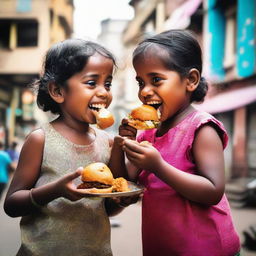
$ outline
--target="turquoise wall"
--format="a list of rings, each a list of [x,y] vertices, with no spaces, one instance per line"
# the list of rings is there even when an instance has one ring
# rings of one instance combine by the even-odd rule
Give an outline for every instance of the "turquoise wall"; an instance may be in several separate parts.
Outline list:
[[[237,17],[237,57],[236,61],[237,71],[238,76],[243,77],[247,77],[255,73],[255,56],[256,52],[255,31],[255,0],[238,0]]]

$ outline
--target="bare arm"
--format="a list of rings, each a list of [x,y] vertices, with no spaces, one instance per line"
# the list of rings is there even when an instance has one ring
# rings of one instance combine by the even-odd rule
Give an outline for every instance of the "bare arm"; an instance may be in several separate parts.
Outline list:
[[[193,152],[195,161],[198,168],[198,175],[190,174],[177,169],[163,160],[160,154],[154,147],[146,145],[139,145],[129,140],[125,141],[125,145],[124,148],[127,154],[128,159],[135,165],[152,172],[162,180],[172,187],[175,190],[186,198],[192,201],[208,205],[217,204],[221,198],[224,192],[224,186],[225,182],[224,175],[224,160],[222,143],[215,129],[210,126],[203,126],[198,132],[193,145]]]
[[[124,140],[121,136],[116,136],[114,139],[112,147],[110,160],[108,165],[112,172],[114,177],[116,178],[119,177],[123,177],[127,179],[128,176],[125,164],[125,160],[124,153],[122,149],[122,145]]]
[[[31,201],[30,194],[30,189],[33,188],[39,176],[40,172],[43,153],[44,141],[44,134],[42,130],[36,130],[29,135],[24,144],[19,159],[18,165],[7,193],[4,205],[5,212],[12,217],[23,216],[31,213],[36,210],[36,208]],[[61,179],[37,188],[33,190],[33,196],[36,202],[40,205],[44,205],[56,198],[63,196],[72,200],[79,199],[70,192],[72,189],[71,180],[80,175],[79,171],[65,176]]]

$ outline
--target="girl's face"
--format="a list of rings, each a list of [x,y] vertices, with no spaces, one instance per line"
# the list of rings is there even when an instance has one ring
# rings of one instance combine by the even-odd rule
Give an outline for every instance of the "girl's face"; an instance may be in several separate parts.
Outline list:
[[[88,61],[85,66],[81,72],[77,73],[67,80],[67,88],[63,92],[63,102],[61,105],[62,112],[64,116],[70,119],[77,120],[81,122],[92,123],[96,123],[95,117],[92,111],[98,110],[101,108],[107,108],[110,104],[112,100],[111,88],[113,68],[114,68],[113,62],[112,60],[97,53],[88,59]]]
[[[160,121],[164,121],[179,113],[180,112],[189,105],[189,95],[187,91],[187,78],[181,78],[178,72],[167,69],[164,65],[161,59],[157,56],[156,52],[153,53],[147,52],[147,54],[143,56],[136,57],[133,63],[136,73],[136,79],[139,85],[139,90],[138,95],[143,104],[155,105],[161,113]]]

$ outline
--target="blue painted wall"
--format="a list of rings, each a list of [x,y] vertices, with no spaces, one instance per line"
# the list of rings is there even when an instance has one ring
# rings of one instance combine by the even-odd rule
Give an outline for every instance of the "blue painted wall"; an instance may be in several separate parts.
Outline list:
[[[209,40],[209,47],[210,75],[213,77],[217,80],[223,80],[225,75],[225,71],[223,65],[224,58],[225,42],[225,29],[226,23],[224,14],[222,10],[216,6],[216,0],[208,0],[208,32],[210,37]]]
[[[17,0],[17,6],[16,8],[17,12],[30,12],[32,9],[32,0]]]
[[[255,31],[255,6],[256,8],[255,0],[238,0],[237,17],[237,64],[236,62],[237,68],[237,72],[238,76],[243,77],[247,77],[255,73],[255,60],[256,48],[255,43],[256,45],[255,38],[256,38]]]

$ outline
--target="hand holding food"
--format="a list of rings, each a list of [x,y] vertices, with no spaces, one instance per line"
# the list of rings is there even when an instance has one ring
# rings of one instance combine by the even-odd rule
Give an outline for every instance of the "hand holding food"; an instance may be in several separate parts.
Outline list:
[[[149,105],[142,105],[138,107],[134,109],[133,109],[129,115],[128,124],[129,125],[139,130],[145,130],[155,128],[158,126],[159,122],[159,118],[157,110],[153,107]]]
[[[96,118],[96,121],[99,128],[104,129],[105,129],[113,125],[114,123],[114,118],[110,111],[105,108],[101,108],[99,111],[95,111],[93,112]]]

